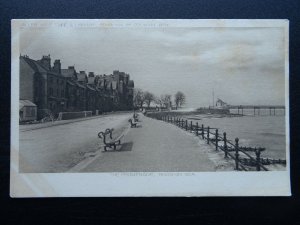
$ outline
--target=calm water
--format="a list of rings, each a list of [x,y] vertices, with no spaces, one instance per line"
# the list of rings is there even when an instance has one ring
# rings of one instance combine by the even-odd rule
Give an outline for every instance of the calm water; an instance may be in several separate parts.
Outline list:
[[[265,116],[252,116],[234,117],[212,118],[203,118],[200,120],[193,120],[194,122],[198,122],[199,125],[203,124],[210,127],[219,128],[219,133],[227,132],[227,138],[233,141],[237,136],[240,140],[240,146],[263,147],[267,149],[262,153],[262,157],[278,158],[282,159],[286,158],[286,150],[285,143],[286,145],[285,134],[285,118],[283,114],[275,116],[267,116],[269,112],[265,112]]]

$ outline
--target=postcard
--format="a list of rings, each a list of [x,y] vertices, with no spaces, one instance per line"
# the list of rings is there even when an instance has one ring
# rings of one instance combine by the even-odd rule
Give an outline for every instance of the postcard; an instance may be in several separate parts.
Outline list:
[[[12,21],[11,91],[11,166],[10,197],[47,197],[182,196],[290,196],[289,75],[289,20],[248,20],[148,19],[17,19]]]

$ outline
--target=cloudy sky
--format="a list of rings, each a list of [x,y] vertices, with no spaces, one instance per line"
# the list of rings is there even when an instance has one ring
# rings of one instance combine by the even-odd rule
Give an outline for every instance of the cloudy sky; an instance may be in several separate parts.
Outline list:
[[[59,29],[55,28],[25,29],[20,32],[20,54],[25,54],[34,59],[40,59],[42,55],[51,55],[52,60],[61,59],[63,69],[70,65],[74,65],[77,70],[93,71],[99,74],[109,74],[116,69],[129,73],[134,82],[136,87],[153,92],[157,96],[164,94],[174,94],[179,90],[185,93],[187,98],[187,107],[195,107],[212,105],[212,93],[214,89],[215,97],[231,104],[284,104],[284,32],[282,28],[174,28],[93,28]]]

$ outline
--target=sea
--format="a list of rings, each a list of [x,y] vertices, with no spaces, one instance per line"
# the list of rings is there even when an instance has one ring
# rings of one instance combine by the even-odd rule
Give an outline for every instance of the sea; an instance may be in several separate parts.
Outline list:
[[[270,115],[270,110],[260,110],[260,115],[254,115],[252,110],[244,110],[244,116],[236,116],[230,117],[226,116],[204,115],[189,115],[183,116],[190,121],[198,122],[199,126],[203,123],[206,128],[208,126],[219,129],[219,134],[226,132],[228,139],[234,143],[235,138],[239,138],[239,145],[247,147],[262,147],[267,149],[261,154],[261,157],[276,159],[286,159],[286,129],[288,128],[285,123],[285,114],[283,110],[277,109],[275,110],[276,115]],[[231,113],[237,113],[237,110],[231,110]]]

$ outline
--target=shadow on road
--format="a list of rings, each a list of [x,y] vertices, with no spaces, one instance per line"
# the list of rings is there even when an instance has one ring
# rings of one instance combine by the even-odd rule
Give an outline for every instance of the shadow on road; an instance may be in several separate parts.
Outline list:
[[[119,151],[132,151],[133,142],[125,142],[127,143],[123,143],[122,146]]]

